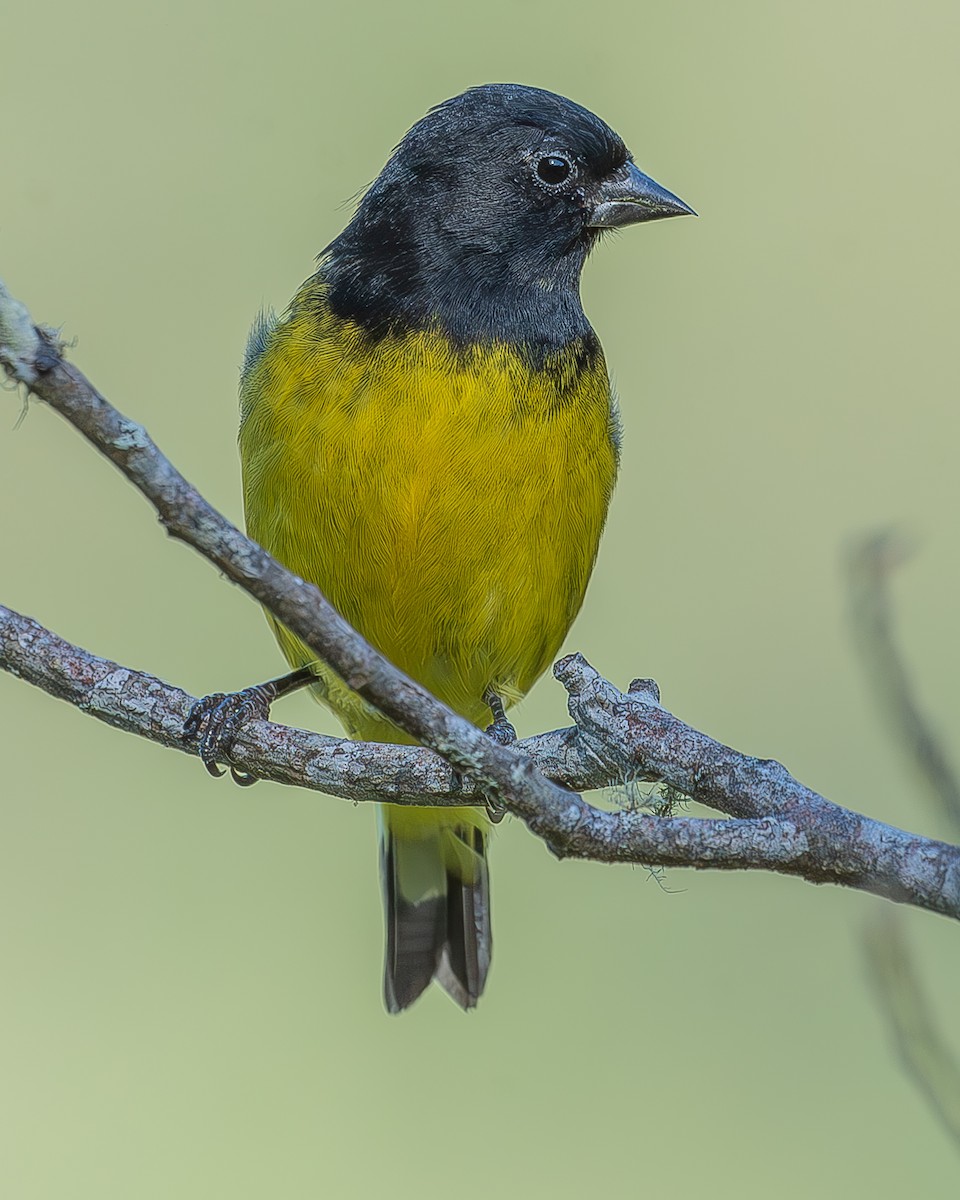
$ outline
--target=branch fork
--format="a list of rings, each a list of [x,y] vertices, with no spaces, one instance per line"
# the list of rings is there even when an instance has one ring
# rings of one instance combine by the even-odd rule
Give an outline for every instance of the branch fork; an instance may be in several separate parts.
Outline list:
[[[566,689],[573,726],[508,745],[492,740],[395,668],[349,626],[316,588],[286,570],[215,511],[160,451],[143,427],[121,415],[64,356],[59,335],[35,326],[25,308],[0,285],[0,362],[10,379],[63,415],[142,492],[169,533],[190,545],[282,622],[362,696],[421,743],[417,747],[358,744],[256,719],[240,729],[228,758],[235,771],[353,799],[432,805],[496,802],[519,818],[559,856],[659,866],[766,870],[854,887],[960,919],[960,848],[907,833],[832,804],[796,781],[776,762],[747,757],[686,725],[662,706],[656,683],[637,679],[624,694],[575,653],[557,662],[553,673]],[[187,753],[198,754],[197,739],[184,733],[184,721],[196,699],[163,681],[96,656],[0,605],[0,666],[113,726]],[[721,818],[682,817],[634,811],[610,812],[588,803],[580,793],[627,782],[658,781],[725,815]]]

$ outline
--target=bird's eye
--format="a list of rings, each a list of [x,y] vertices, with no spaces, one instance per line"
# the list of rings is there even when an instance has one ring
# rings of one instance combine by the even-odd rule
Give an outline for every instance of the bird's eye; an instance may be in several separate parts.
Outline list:
[[[573,170],[573,166],[571,162],[566,156],[558,154],[551,154],[540,158],[536,164],[535,169],[538,181],[551,187],[557,187],[566,181],[570,176]]]

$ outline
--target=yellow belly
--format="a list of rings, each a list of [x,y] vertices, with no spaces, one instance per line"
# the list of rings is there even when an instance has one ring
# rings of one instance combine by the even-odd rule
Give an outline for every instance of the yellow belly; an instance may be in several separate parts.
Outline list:
[[[490,719],[482,694],[490,685],[509,703],[522,696],[550,663],[581,604],[601,534],[617,466],[607,376],[600,352],[586,363],[575,347],[534,371],[510,345],[456,348],[437,332],[390,336],[377,340],[329,314],[321,289],[307,285],[285,321],[274,329],[243,382],[240,442],[248,532],[290,569],[317,585],[344,616],[393,662],[466,717],[481,725]],[[354,737],[402,741],[403,737],[322,666],[317,691]],[[285,655],[294,667],[314,660],[307,648],[283,628],[275,628]]]

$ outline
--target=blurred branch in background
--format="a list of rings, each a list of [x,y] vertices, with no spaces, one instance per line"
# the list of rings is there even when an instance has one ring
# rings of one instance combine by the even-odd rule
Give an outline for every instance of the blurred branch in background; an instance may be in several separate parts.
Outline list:
[[[945,752],[915,698],[913,687],[894,635],[894,609],[890,594],[890,576],[909,558],[912,548],[901,534],[888,530],[868,536],[852,547],[847,561],[853,630],[862,662],[891,730],[948,825],[960,838],[960,785]],[[891,1028],[902,1063],[950,1135],[960,1144],[960,1068],[936,1027],[911,954],[902,921],[895,912],[885,911],[869,924],[863,937],[870,975],[884,1015]]]
[[[870,679],[875,697],[883,708],[889,727],[956,834],[960,838],[960,785],[941,745],[916,701],[912,684],[894,637],[894,618],[889,586],[890,577],[910,556],[912,547],[903,535],[888,530],[871,535],[854,546],[849,555],[849,574],[853,630],[864,668]]]
[[[57,410],[124,474],[154,506],[166,531],[195,548],[305,642],[360,695],[450,765],[445,768],[422,749],[365,745],[320,737],[259,721],[245,728],[226,758],[242,772],[348,796],[421,804],[496,803],[521,818],[558,856],[659,866],[768,870],[856,888],[960,919],[960,848],[904,832],[832,804],[795,781],[779,763],[745,756],[687,726],[663,708],[654,683],[637,679],[625,695],[601,677],[580,655],[570,655],[553,670],[566,689],[574,726],[509,748],[497,744],[396,669],[353,630],[314,587],[290,573],[217,513],[160,452],[143,427],[123,416],[64,358],[58,335],[34,325],[26,310],[0,286],[0,361],[10,378]],[[191,698],[161,681],[95,657],[8,609],[0,609],[0,666],[116,726],[196,754],[197,744],[182,731]],[[733,819],[678,818],[660,813],[609,812],[587,803],[578,792],[629,780],[658,780]]]
[[[883,1014],[893,1033],[901,1062],[949,1134],[960,1144],[960,1069],[938,1029],[920,981],[900,916],[891,909],[881,912],[868,924],[864,939],[870,976],[880,1002]]]

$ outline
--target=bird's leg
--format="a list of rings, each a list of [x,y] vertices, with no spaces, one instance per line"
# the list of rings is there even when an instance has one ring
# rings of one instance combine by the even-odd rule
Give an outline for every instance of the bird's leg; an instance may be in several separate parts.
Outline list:
[[[488,687],[483,694],[483,700],[489,707],[494,719],[492,724],[486,728],[485,732],[496,744],[507,746],[511,745],[517,741],[517,732],[507,718],[502,699],[492,687]],[[499,823],[506,814],[506,807],[485,796],[484,801],[489,819],[494,823]]]
[[[242,727],[252,720],[268,719],[271,704],[276,700],[316,681],[317,675],[308,665],[283,676],[233,693],[216,693],[203,697],[193,705],[184,723],[184,735],[198,739],[200,757],[210,775],[221,776],[225,773],[218,765],[218,760],[228,752]],[[231,766],[230,771],[234,781],[242,786],[248,786],[257,781],[257,777],[237,770]]]
[[[492,687],[488,687],[483,694],[483,700],[489,707],[494,719],[492,724],[486,728],[485,732],[493,741],[501,745],[509,746],[517,741],[516,730],[508,720],[502,700]]]

